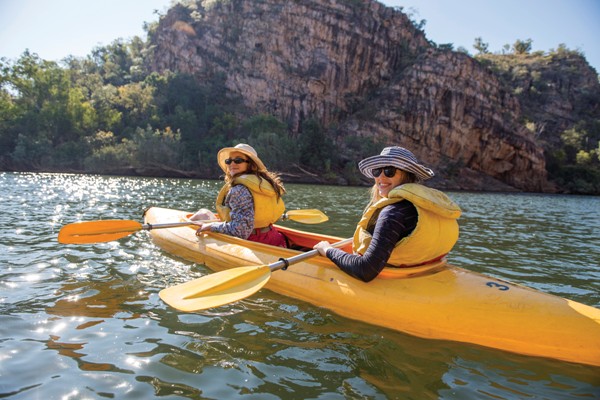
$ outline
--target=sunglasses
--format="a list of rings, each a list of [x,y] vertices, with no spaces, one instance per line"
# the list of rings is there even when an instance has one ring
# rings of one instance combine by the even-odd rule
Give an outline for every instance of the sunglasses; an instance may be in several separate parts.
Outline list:
[[[244,163],[249,163],[249,160],[241,158],[242,157],[237,157],[233,159],[229,158],[225,159],[224,161],[226,165],[230,165],[232,162],[238,165]]]
[[[375,177],[379,177],[383,171],[384,175],[389,178],[391,178],[395,176],[397,168],[396,168],[392,166],[385,166],[387,167],[376,168],[371,170],[373,176]]]

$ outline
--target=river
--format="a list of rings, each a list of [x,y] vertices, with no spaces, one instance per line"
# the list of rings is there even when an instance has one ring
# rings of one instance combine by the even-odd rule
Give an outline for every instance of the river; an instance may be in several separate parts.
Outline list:
[[[58,230],[67,223],[105,219],[129,219],[140,221],[145,207],[156,206],[189,210],[211,206],[221,185],[219,181],[62,174],[0,173],[0,398],[21,399],[311,399],[532,399],[600,398],[600,368],[548,359],[524,356],[466,344],[420,338],[344,318],[318,307],[264,290],[243,301],[204,312],[182,313],[164,304],[157,295],[162,288],[210,273],[205,267],[172,256],[157,248],[144,230],[114,242],[85,245],[65,245],[57,243]],[[460,240],[448,258],[453,264],[600,308],[600,198],[579,196],[449,192],[462,208]],[[321,225],[303,225],[293,222],[282,223],[294,227],[346,237],[350,236],[368,197],[366,188],[289,184],[286,199],[287,209],[319,208],[331,218]]]

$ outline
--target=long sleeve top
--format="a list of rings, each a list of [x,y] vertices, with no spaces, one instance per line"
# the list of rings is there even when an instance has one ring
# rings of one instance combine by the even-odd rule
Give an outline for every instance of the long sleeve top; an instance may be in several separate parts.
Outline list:
[[[213,223],[210,229],[213,232],[223,233],[244,239],[247,239],[252,233],[254,225],[254,204],[252,195],[249,189],[243,185],[236,185],[230,189],[225,199],[225,204],[231,209],[230,213],[231,221],[227,222]]]
[[[400,202],[391,204],[383,208],[379,214],[374,228],[369,227],[369,231],[372,235],[372,240],[364,255],[350,254],[335,248],[328,249],[326,254],[341,270],[358,279],[368,282],[375,278],[385,266],[397,242],[411,233],[415,229],[419,215],[414,205],[405,200]]]

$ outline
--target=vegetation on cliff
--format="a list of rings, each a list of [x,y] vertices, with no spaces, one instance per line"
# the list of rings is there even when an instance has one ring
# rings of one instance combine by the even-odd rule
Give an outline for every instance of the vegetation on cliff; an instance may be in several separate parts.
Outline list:
[[[201,80],[189,73],[165,71],[160,73],[152,71],[157,25],[148,25],[149,42],[134,37],[131,41],[116,40],[109,45],[96,48],[87,58],[68,58],[59,63],[43,60],[27,51],[17,60],[0,59],[0,169],[22,171],[56,171],[217,178],[221,172],[216,165],[215,156],[219,148],[241,142],[252,143],[270,168],[284,172],[287,181],[297,181],[359,184],[357,171],[334,144],[343,133],[330,124],[325,126],[318,116],[306,116],[295,131],[275,113],[260,112],[245,105],[240,93],[233,92],[226,87],[224,74],[214,74],[210,80]],[[600,116],[600,93],[597,75],[581,80],[581,71],[591,70],[582,56],[562,47],[547,54],[515,54],[493,55],[483,52],[475,57],[489,67],[520,101],[524,124],[544,146],[549,175],[562,191],[574,193],[600,193]],[[346,147],[356,156],[378,152],[385,142],[360,140],[357,136],[342,137]],[[356,104],[369,102],[366,98],[353,100]],[[595,87],[588,79],[595,79]]]
[[[543,146],[546,159],[546,167],[550,178],[563,190],[576,193],[600,193],[600,87],[598,74],[586,61],[584,55],[578,51],[568,49],[563,43],[548,52],[531,52],[532,40],[517,40],[512,46],[506,45],[502,54],[492,54],[487,51],[487,45],[480,38],[476,38],[474,47],[478,52],[476,59],[489,66],[504,83],[518,97],[522,110],[522,123],[535,134],[537,141]]]

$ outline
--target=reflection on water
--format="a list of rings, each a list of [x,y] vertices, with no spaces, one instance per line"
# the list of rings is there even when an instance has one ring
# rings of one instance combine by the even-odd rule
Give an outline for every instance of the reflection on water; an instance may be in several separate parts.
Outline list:
[[[421,339],[340,317],[326,310],[264,290],[242,302],[198,313],[184,314],[168,307],[157,297],[160,289],[209,273],[206,268],[165,254],[151,243],[146,232],[139,232],[114,242],[89,245],[59,245],[55,238],[64,223],[102,219],[140,219],[145,208],[152,205],[191,210],[212,205],[221,184],[215,181],[89,176],[59,174],[22,174],[0,173],[0,372],[0,397],[13,399],[48,398],[92,398],[147,399],[156,397],[206,399],[240,398],[281,399],[329,398],[336,399],[429,399],[600,398],[600,368],[517,355],[465,344]],[[450,193],[465,211],[460,220],[461,238],[450,258],[454,264],[600,307],[600,199],[596,197],[463,193]],[[368,198],[367,189],[308,185],[288,185],[287,209],[320,208],[331,218],[326,224],[305,226],[291,221],[288,226],[349,237]]]
[[[144,301],[148,299],[148,294],[143,289],[137,280],[130,280],[126,281],[113,279],[109,281],[81,282],[66,284],[60,290],[67,295],[45,309],[47,314],[63,316],[84,316],[100,318],[109,318],[124,312],[124,308],[125,304],[134,304],[139,301]],[[134,314],[130,318],[137,318],[140,316]]]

